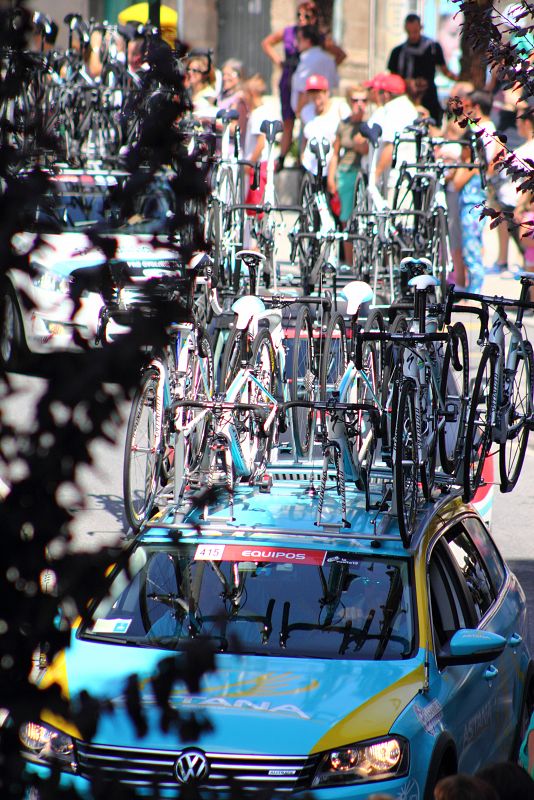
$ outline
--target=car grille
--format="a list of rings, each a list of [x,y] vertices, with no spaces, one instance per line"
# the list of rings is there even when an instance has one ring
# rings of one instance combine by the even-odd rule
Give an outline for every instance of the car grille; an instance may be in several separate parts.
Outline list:
[[[278,792],[292,792],[309,787],[320,756],[276,756],[234,755],[205,752],[209,765],[209,773],[206,781],[200,785],[202,789],[227,790],[237,786],[245,790],[269,789]],[[77,741],[78,774],[90,780],[101,782],[106,780],[134,787],[148,787],[156,785],[161,789],[178,789],[180,785],[176,778],[174,768],[181,751],[171,751],[107,746]]]

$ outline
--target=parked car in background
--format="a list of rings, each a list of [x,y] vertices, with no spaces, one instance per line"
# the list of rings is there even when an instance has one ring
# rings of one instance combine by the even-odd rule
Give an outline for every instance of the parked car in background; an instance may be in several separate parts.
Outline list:
[[[90,346],[94,345],[103,300],[100,291],[102,280],[100,266],[117,264],[125,266],[132,280],[145,280],[163,271],[174,270],[179,264],[179,254],[169,235],[175,215],[174,194],[166,175],[157,176],[146,185],[129,186],[130,175],[116,171],[86,171],[66,169],[50,176],[50,189],[36,201],[30,195],[27,205],[20,211],[20,231],[13,236],[12,244],[16,255],[28,255],[29,269],[18,265],[10,266],[2,279],[0,290],[0,359],[8,369],[19,365],[28,353],[40,353],[77,348],[79,338]],[[94,237],[95,233],[105,242],[112,237],[116,242],[116,249],[109,261]]]
[[[44,687],[58,681],[65,696],[74,698],[85,689],[114,708],[101,716],[92,741],[84,739],[74,724],[48,713],[20,728],[20,739],[29,774],[47,775],[52,763],[60,768],[60,785],[87,791],[93,782],[149,793],[155,789],[157,797],[176,797],[183,789],[279,792],[340,800],[381,792],[399,800],[431,800],[437,779],[457,771],[472,773],[494,761],[515,758],[532,709],[534,678],[526,637],[526,597],[473,506],[464,504],[454,491],[424,508],[409,550],[403,546],[394,518],[366,511],[363,496],[348,490],[348,528],[335,520],[315,526],[316,503],[304,468],[277,481],[284,468],[280,464],[270,491],[238,485],[231,505],[226,494],[185,514],[162,512],[134,540],[109,576],[109,595],[95,598],[88,623],[76,626],[70,647],[42,672],[37,682]],[[194,642],[214,651],[216,670],[203,675],[198,691],[189,692],[181,682],[173,682],[169,700],[172,714],[199,714],[211,723],[193,740],[180,735],[178,725],[163,726],[151,677],[161,660],[184,652]],[[127,713],[126,680],[131,673],[139,677],[140,707],[148,729],[141,737]]]

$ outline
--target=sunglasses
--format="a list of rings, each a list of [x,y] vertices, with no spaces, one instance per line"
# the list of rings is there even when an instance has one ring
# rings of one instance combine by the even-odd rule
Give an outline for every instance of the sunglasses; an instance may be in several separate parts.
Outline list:
[[[359,103],[366,104],[367,102],[367,98],[357,97],[351,97],[351,103]]]
[[[315,20],[316,18],[314,15],[308,14],[302,12],[298,12],[297,16],[297,20],[301,18],[309,22]]]
[[[186,70],[186,73],[192,73],[203,74],[203,70],[195,68],[188,67]]]

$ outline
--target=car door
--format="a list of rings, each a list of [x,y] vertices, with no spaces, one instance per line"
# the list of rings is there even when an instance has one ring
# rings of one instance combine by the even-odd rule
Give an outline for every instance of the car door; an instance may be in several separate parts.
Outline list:
[[[527,637],[525,596],[515,576],[507,572],[504,562],[484,525],[478,516],[470,515],[461,522],[473,547],[465,559],[479,559],[476,570],[469,569],[468,586],[474,597],[487,597],[487,601],[476,608],[480,615],[478,628],[497,633],[506,638],[507,646],[501,656],[494,662],[499,671],[499,707],[502,723],[498,728],[498,738],[501,749],[501,759],[510,757],[515,731],[514,720],[519,719],[524,676],[528,660],[523,642]]]
[[[503,703],[499,696],[503,672],[502,665],[494,663],[468,664],[442,666],[439,660],[439,652],[458,629],[478,627],[478,612],[464,574],[459,564],[464,556],[466,532],[462,525],[454,525],[443,534],[433,548],[428,564],[428,577],[432,611],[433,637],[437,663],[437,672],[433,677],[430,688],[439,705],[443,726],[453,737],[458,751],[458,770],[472,772],[484,763],[502,758],[500,738],[495,729],[499,726],[504,727],[502,717]]]

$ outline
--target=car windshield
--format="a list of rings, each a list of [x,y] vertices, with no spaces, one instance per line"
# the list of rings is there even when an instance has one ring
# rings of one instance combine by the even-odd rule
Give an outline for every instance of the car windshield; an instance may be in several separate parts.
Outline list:
[[[51,179],[51,189],[36,203],[32,203],[23,213],[23,229],[43,233],[78,232],[93,228],[99,233],[167,233],[174,216],[173,192],[165,180],[156,180],[139,192],[129,192],[127,185],[122,193],[120,188],[125,186],[126,177],[81,175],[69,177],[61,176]]]
[[[405,559],[337,552],[237,545],[200,545],[183,545],[176,549],[139,546],[130,560],[130,579],[124,570],[114,580],[110,596],[97,607],[92,622],[81,631],[81,637],[112,640],[124,644],[179,650],[191,639],[206,639],[219,651],[274,656],[372,660],[409,658],[412,654],[415,643],[409,562]]]

